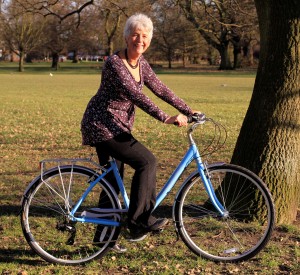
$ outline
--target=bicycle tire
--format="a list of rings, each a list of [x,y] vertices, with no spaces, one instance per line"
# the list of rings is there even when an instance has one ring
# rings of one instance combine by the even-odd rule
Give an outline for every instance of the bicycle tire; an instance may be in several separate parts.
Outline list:
[[[21,223],[24,235],[31,248],[41,257],[48,262],[67,265],[72,265],[81,264],[103,256],[106,254],[115,243],[120,232],[120,227],[105,226],[89,223],[73,222],[69,219],[67,208],[71,208],[83,194],[84,190],[88,187],[90,180],[100,176],[94,171],[85,167],[74,165],[68,165],[58,168],[50,169],[44,173],[43,178],[38,177],[32,182],[30,187],[25,194],[22,202]],[[95,207],[100,207],[99,196],[106,197],[112,208],[121,209],[120,202],[114,192],[106,181],[101,180],[90,192],[77,211],[77,213],[81,213],[85,210]],[[106,230],[99,243],[93,243],[94,238],[99,227]]]
[[[199,173],[195,173],[178,192],[173,211],[174,211],[175,222],[176,228],[185,244],[197,255],[216,262],[237,262],[247,260],[254,256],[264,248],[271,236],[275,221],[275,214],[274,205],[270,193],[262,180],[249,170],[235,165],[227,164],[218,164],[208,167],[208,172],[206,176],[209,177],[218,199],[228,212],[228,217],[222,217],[217,211],[210,201],[204,186],[201,180]]]

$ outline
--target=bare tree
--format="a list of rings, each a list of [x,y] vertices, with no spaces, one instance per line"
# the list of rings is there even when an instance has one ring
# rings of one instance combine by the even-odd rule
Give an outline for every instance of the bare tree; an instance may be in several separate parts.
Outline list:
[[[95,23],[95,6],[90,6],[81,11],[80,20],[80,25],[78,25],[77,17],[75,16],[66,17],[61,21],[57,16],[51,16],[44,18],[47,22],[45,30],[46,41],[44,45],[51,52],[52,60],[52,68],[57,70],[59,66],[59,55],[62,53],[73,52],[73,61],[77,62],[78,53],[81,51],[89,53],[91,48],[97,48],[99,41],[95,41],[96,33],[98,27]],[[70,6],[70,1],[60,1],[60,3],[53,7],[53,12],[59,12],[66,13],[74,8],[74,6]]]
[[[116,10],[115,10],[111,7],[105,7],[100,9],[100,15],[102,15],[104,19],[104,31],[107,42],[106,55],[111,55],[114,51],[114,38],[120,26],[121,17],[122,15],[122,11],[118,9]]]
[[[168,62],[168,67],[171,68],[172,66],[172,61],[180,57],[182,61],[183,67],[185,67],[187,59],[192,57],[191,56],[194,52],[199,51],[199,36],[195,29],[191,25],[185,18],[178,7],[174,5],[174,3],[166,1],[159,1],[161,2],[156,2],[153,19],[154,19],[155,33],[152,44],[152,54],[154,49],[161,57],[162,53]]]
[[[241,30],[250,25],[249,22],[245,23],[245,21],[238,21],[237,11],[236,6],[238,6],[238,2],[231,0],[177,0],[177,2],[185,14],[186,18],[190,21],[210,46],[218,50],[221,58],[220,69],[232,69],[232,65],[230,60],[228,51],[229,49],[229,44],[232,43],[235,49],[235,53],[238,54],[239,52],[241,37]],[[243,0],[244,3],[247,0]],[[237,62],[233,63],[237,65]],[[252,17],[248,18],[248,20]]]
[[[22,8],[23,12],[33,13],[37,13],[45,17],[51,16],[55,16],[61,21],[62,21],[69,17],[73,16],[77,16],[77,23],[79,26],[81,19],[80,15],[82,11],[89,6],[94,4],[95,0],[88,0],[90,1],[85,0],[71,1],[67,0],[63,1],[57,0],[14,0],[15,4]],[[63,9],[59,9],[56,7],[64,7]]]
[[[28,13],[23,13],[21,7],[17,5],[12,1],[9,6],[6,13],[1,15],[2,31],[3,31],[2,36],[7,47],[14,53],[19,56],[19,71],[23,72],[24,68],[24,58],[28,52],[33,50],[43,43],[43,39],[44,21],[42,17],[36,14]]]
[[[230,0],[231,4],[230,6],[231,12],[232,23],[236,24],[232,24],[230,32],[230,41],[233,47],[233,69],[240,67],[241,60],[243,57],[247,59],[249,65],[253,65],[253,54],[252,50],[253,42],[257,42],[259,40],[258,21],[255,6],[253,0],[240,0],[238,1],[234,0]]]
[[[67,33],[68,35],[68,29],[64,24],[59,22],[56,18],[47,18],[47,23],[45,27],[45,31],[46,37],[45,42],[42,46],[51,52],[50,53],[52,58],[52,62],[51,66],[54,70],[58,70],[59,64],[59,56],[60,54],[66,47],[67,42],[68,38]]]

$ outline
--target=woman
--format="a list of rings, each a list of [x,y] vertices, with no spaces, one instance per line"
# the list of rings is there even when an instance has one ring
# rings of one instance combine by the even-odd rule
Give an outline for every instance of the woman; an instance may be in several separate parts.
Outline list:
[[[104,64],[100,88],[96,94],[89,102],[83,117],[81,130],[83,138],[83,145],[95,146],[101,166],[106,164],[110,156],[116,159],[122,176],[124,163],[130,165],[135,171],[132,181],[130,196],[130,205],[128,213],[128,228],[132,236],[138,239],[147,232],[159,230],[167,224],[167,219],[157,219],[150,215],[155,205],[156,189],[156,159],[152,153],[132,136],[131,132],[134,122],[136,106],[163,123],[183,126],[187,125],[187,116],[192,115],[193,111],[179,98],[158,79],[143,55],[150,45],[153,32],[153,25],[150,18],[142,14],[137,14],[132,16],[127,20],[124,31],[124,36],[127,47],[109,57]],[[181,114],[170,116],[156,106],[141,90],[145,84],[154,94],[177,109]],[[108,180],[118,192],[118,186],[112,178]]]

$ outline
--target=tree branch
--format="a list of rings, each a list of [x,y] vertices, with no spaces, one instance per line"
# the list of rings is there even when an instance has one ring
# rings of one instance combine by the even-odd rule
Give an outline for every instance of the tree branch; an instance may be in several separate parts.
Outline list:
[[[57,0],[51,2],[50,0],[44,1],[40,1],[33,3],[31,2],[33,1],[22,1],[16,0],[16,3],[22,8],[24,12],[33,13],[38,13],[44,16],[44,17],[51,16],[51,15],[57,17],[60,21],[61,22],[67,18],[72,16],[76,13],[78,17],[77,28],[80,24],[80,14],[86,7],[94,4],[94,0],[90,0],[81,5],[80,7],[67,13],[63,15],[60,14],[54,11],[53,10],[53,6],[54,7],[61,2]]]

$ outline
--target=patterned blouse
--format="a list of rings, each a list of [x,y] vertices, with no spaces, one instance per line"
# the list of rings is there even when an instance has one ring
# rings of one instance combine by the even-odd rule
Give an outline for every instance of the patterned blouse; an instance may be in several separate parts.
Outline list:
[[[140,62],[140,83],[135,80],[120,57],[116,53],[107,59],[103,67],[102,76],[100,87],[96,95],[92,97],[88,104],[82,119],[81,126],[83,145],[89,145],[93,146],[97,143],[110,139],[124,132],[130,133],[133,126],[136,106],[140,108],[147,113],[160,121],[164,122],[169,116],[151,101],[142,91],[143,85],[145,85],[157,96],[174,107],[180,112],[187,116],[192,114],[192,110],[187,105],[159,80],[147,61],[141,55]]]

